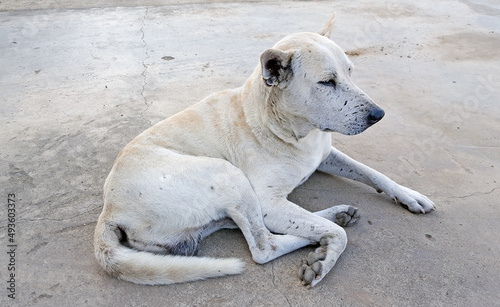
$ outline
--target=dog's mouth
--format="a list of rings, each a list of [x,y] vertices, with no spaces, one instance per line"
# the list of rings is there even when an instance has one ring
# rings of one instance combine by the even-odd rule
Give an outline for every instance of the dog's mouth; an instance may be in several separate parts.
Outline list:
[[[345,129],[335,130],[328,128],[319,128],[320,131],[330,133],[336,132],[341,134],[344,135],[350,136],[359,134],[363,132],[371,126],[372,125],[367,125],[363,127],[353,127]]]
[[[354,121],[341,124],[334,129],[320,125],[317,126],[320,131],[325,132],[338,132],[344,135],[356,135],[361,133],[373,125],[378,122],[384,117],[385,113],[382,109],[378,107],[374,107],[363,120],[354,120]]]

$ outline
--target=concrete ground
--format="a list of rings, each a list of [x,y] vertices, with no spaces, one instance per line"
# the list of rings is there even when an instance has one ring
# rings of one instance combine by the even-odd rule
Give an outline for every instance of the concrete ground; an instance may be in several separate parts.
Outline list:
[[[262,2],[191,4],[187,1],[19,1],[0,2],[0,173],[2,209],[0,215],[0,306],[500,306],[500,141],[500,4],[493,0],[394,1]],[[169,286],[139,286],[111,278],[100,269],[93,258],[92,233],[102,206],[102,185],[120,149],[143,130],[217,90],[240,86],[258,62],[260,53],[289,32],[319,30],[335,10],[338,14],[334,37],[356,64],[354,80],[386,110],[386,118],[363,134],[350,137],[334,135],[336,146],[350,155],[433,199],[439,209],[427,215],[412,214],[366,186],[317,173],[289,197],[311,211],[346,202],[359,207],[362,217],[358,224],[347,229],[349,245],[334,269],[316,288],[305,289],[297,277],[299,262],[313,248],[304,248],[265,265],[254,264],[240,231],[219,231],[202,243],[201,255],[242,258],[248,266],[242,275]],[[15,226],[8,227],[8,203],[15,204]],[[16,300],[9,298],[9,289],[13,266]]]

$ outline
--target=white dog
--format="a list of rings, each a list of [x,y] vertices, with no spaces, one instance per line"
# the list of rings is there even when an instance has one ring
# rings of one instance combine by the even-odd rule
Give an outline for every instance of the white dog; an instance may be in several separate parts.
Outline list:
[[[304,285],[314,286],[330,271],[345,248],[347,240],[345,231],[339,225],[348,226],[360,218],[355,207],[343,205],[312,213],[287,200],[287,195],[317,170],[363,182],[388,195],[414,212],[428,212],[434,209],[434,203],[417,192],[397,184],[382,174],[352,159],[331,146],[331,132],[353,135],[362,132],[385,116],[383,111],[351,81],[352,64],[342,50],[329,38],[334,18],[318,33],[300,33],[287,36],[261,55],[260,64],[242,87],[213,94],[187,109],[153,126],[134,139],[120,152],[104,185],[104,207],[95,230],[95,254],[100,265],[109,273],[121,279],[140,284],[170,284],[240,273],[244,266],[240,260],[195,257],[200,240],[221,228],[240,228],[246,240],[254,261],[261,264],[310,244],[320,244],[315,252],[310,253],[298,271]]]

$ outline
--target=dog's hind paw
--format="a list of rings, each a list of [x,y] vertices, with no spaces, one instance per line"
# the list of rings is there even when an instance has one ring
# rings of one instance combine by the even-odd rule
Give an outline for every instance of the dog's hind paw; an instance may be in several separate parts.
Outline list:
[[[347,207],[348,208],[344,211],[336,214],[334,222],[340,226],[345,227],[351,226],[353,225],[359,220],[360,216],[358,209],[355,207],[346,205]]]
[[[315,212],[315,214],[325,218],[343,227],[351,226],[356,223],[360,219],[360,215],[357,208],[352,206],[346,205],[337,205],[321,211]]]

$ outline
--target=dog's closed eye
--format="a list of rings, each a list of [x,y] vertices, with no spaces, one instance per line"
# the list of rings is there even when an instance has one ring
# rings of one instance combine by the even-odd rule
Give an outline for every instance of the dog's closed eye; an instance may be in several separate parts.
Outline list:
[[[335,90],[337,83],[334,79],[331,79],[327,81],[323,81],[317,82],[320,84],[325,86],[329,86],[334,88]]]

